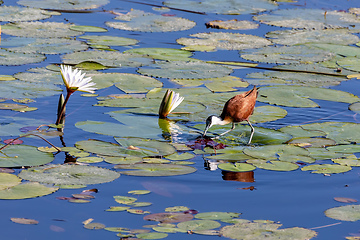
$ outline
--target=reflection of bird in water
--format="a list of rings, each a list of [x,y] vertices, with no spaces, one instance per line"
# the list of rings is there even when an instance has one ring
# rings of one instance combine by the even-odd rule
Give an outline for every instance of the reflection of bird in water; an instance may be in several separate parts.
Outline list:
[[[250,144],[254,133],[254,129],[249,121],[249,117],[252,115],[256,101],[257,95],[257,90],[256,86],[251,90],[246,92],[235,96],[230,99],[225,103],[222,113],[219,117],[214,115],[209,116],[206,120],[206,126],[203,135],[204,136],[210,127],[214,125],[224,125],[232,122],[232,128],[229,130],[219,135],[219,137],[235,129],[235,123],[241,122],[243,121],[247,121],[251,128],[251,133],[250,138],[248,144]]]

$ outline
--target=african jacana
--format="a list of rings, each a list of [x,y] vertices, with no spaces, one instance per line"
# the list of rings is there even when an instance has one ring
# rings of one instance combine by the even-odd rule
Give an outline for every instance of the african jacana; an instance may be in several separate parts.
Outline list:
[[[204,136],[210,127],[214,125],[224,125],[232,123],[232,128],[229,130],[219,135],[218,137],[223,135],[235,129],[235,123],[241,122],[246,120],[251,128],[251,133],[250,138],[248,144],[250,144],[254,133],[254,129],[249,121],[249,117],[252,115],[256,101],[257,95],[257,90],[256,86],[251,90],[246,92],[235,96],[228,100],[225,104],[221,116],[210,115],[206,120],[206,126],[203,135]]]

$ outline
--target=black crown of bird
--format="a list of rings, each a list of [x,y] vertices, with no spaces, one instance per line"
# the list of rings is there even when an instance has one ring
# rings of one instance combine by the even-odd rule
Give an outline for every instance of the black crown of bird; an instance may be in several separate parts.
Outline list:
[[[248,144],[250,144],[254,133],[254,129],[249,120],[249,118],[253,113],[256,101],[257,96],[258,94],[256,86],[254,86],[253,89],[241,94],[235,96],[228,100],[225,104],[222,112],[220,116],[213,115],[209,116],[206,120],[206,126],[204,131],[203,136],[204,137],[211,126],[216,125],[224,125],[232,123],[232,128],[229,130],[217,136],[217,138],[235,129],[235,124],[243,121],[247,121],[247,122],[251,128],[251,134],[249,139]]]

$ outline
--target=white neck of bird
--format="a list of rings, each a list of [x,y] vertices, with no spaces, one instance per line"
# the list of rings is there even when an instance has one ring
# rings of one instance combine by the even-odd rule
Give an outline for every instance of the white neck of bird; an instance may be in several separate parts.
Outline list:
[[[229,123],[229,121],[226,121],[221,118],[217,116],[213,116],[212,121],[212,125],[225,125]]]

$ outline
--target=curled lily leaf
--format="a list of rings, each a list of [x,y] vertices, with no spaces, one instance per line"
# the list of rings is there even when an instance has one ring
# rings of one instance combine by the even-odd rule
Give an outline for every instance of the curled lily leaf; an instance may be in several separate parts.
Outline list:
[[[168,89],[166,92],[160,105],[159,112],[159,117],[162,118],[166,118],[168,114],[169,114],[178,106],[179,106],[184,99],[184,97],[180,97],[179,93],[175,93],[174,91]]]

